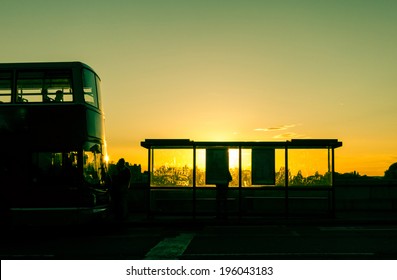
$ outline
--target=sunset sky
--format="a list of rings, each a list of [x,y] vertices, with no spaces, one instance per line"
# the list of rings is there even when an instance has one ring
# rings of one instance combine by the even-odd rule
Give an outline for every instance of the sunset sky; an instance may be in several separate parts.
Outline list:
[[[0,10],[0,62],[57,61],[83,61],[95,69],[101,78],[106,120],[108,151],[112,161],[124,156],[128,162],[146,165],[147,150],[139,146],[145,138],[188,138],[194,140],[286,141],[295,138],[336,138],[343,142],[343,147],[336,150],[336,171],[344,173],[356,170],[361,174],[382,176],[387,168],[397,160],[397,1],[336,0],[332,1],[200,0],[94,1],[2,0]]]

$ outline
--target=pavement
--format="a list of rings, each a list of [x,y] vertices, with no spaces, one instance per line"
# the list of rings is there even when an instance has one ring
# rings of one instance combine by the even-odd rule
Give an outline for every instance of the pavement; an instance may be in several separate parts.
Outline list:
[[[7,232],[3,230],[3,235],[0,239],[0,258],[5,259],[118,259],[136,260],[141,259],[183,259],[187,260],[250,259],[272,260],[281,259],[396,259],[397,253],[397,213],[390,211],[358,211],[354,212],[337,212],[335,217],[323,216],[299,216],[292,217],[230,216],[226,219],[218,219],[211,215],[194,217],[190,216],[148,216],[144,213],[131,213],[125,221],[119,222],[109,218],[108,224],[90,225],[73,227],[16,227]]]
[[[332,216],[327,215],[283,216],[241,216],[231,215],[223,219],[219,219],[215,216],[208,215],[204,216],[180,215],[149,215],[145,213],[132,213],[121,223],[126,224],[144,226],[189,225],[280,225],[284,224],[289,225],[370,225],[386,224],[397,225],[397,211],[341,211]]]
[[[116,220],[111,216],[83,224],[90,226],[94,224],[101,226],[105,225],[145,227],[153,227],[157,226],[166,227],[188,227],[211,226],[251,226],[271,225],[312,226],[344,226],[367,225],[397,225],[397,211],[387,210],[389,211],[381,211],[337,211],[333,216],[326,214],[287,215],[229,215],[221,220],[214,215],[199,215],[193,216],[188,213],[184,215],[178,215],[154,214],[150,215],[142,212],[132,212],[122,221]],[[41,223],[32,223],[32,226],[38,226],[44,225],[57,226],[51,221],[46,219]],[[63,223],[58,226],[63,226],[74,225],[74,223]],[[30,225],[31,223],[17,223],[13,225]],[[81,223],[76,224],[81,226]]]

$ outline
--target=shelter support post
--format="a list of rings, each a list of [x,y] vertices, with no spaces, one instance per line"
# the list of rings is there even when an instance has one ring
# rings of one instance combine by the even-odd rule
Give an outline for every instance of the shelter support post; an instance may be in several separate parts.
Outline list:
[[[289,180],[289,174],[288,155],[288,141],[286,141],[285,146],[285,212],[286,216],[289,216],[289,194],[288,190]]]

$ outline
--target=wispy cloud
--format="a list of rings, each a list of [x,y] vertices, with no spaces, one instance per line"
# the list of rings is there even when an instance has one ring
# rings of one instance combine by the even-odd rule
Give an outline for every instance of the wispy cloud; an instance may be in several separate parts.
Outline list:
[[[272,127],[262,128],[258,128],[254,129],[254,131],[261,132],[274,132],[283,131],[302,125],[300,124],[284,124],[286,125],[281,125]],[[301,138],[299,139],[306,138],[310,138],[306,135],[300,134],[293,132],[286,132],[284,133],[283,133],[272,136],[273,139],[283,139],[281,140],[287,139],[291,139],[296,138],[294,139]]]
[[[285,133],[281,134],[273,136],[274,139],[297,139],[297,138],[301,139],[305,139],[309,138],[308,136],[300,134],[294,133]]]
[[[284,125],[272,127],[266,128],[257,128],[253,130],[255,131],[264,131],[262,132],[277,131],[286,130],[288,129],[296,126],[296,124],[292,124],[288,125]]]

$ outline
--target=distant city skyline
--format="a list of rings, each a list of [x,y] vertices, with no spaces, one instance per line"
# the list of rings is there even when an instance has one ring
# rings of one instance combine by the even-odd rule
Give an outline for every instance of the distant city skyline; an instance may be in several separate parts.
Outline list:
[[[372,176],[382,176],[391,164],[397,161],[397,132],[395,128],[397,96],[396,70],[397,58],[397,2],[385,0],[375,1],[316,1],[312,0],[294,1],[225,1],[183,1],[179,0],[163,1],[80,1],[72,0],[64,2],[44,0],[28,1],[3,0],[0,12],[2,31],[0,62],[54,61],[81,61],[91,66],[101,76],[109,157],[114,163],[122,156],[129,162],[147,166],[147,152],[139,143],[149,138],[186,138],[194,140],[283,141],[295,138],[334,138],[343,142],[343,147],[336,151],[336,171],[342,173],[355,171]]]

